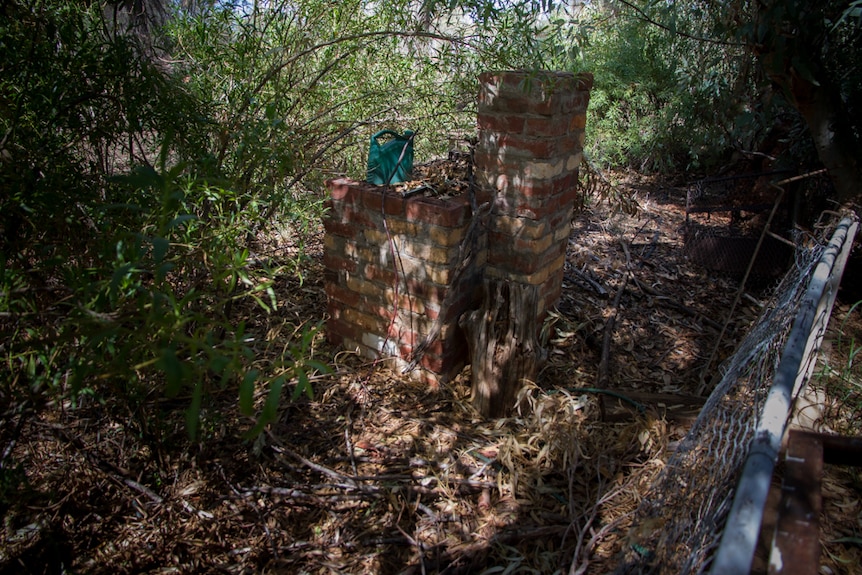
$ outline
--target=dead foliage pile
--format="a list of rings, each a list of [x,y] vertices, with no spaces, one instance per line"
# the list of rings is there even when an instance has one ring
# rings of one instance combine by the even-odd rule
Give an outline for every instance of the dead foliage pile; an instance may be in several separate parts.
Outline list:
[[[21,482],[1,489],[4,519],[0,534],[0,573],[196,573],[609,573],[625,541],[629,516],[703,402],[704,378],[735,287],[689,266],[682,256],[680,190],[646,181],[620,183],[639,190],[640,214],[604,216],[599,208],[587,210],[574,222],[562,300],[544,328],[549,357],[537,381],[524,387],[511,417],[491,422],[480,419],[469,402],[469,367],[454,381],[434,392],[388,369],[384,362],[367,362],[351,352],[330,349],[320,337],[313,352],[333,364],[333,372],[314,377],[314,398],[284,404],[278,420],[253,442],[240,439],[252,423],[239,416],[234,392],[207,397],[199,442],[189,444],[183,427],[182,398],[160,404],[157,432],[144,433],[135,416],[111,398],[91,398],[78,405],[47,405],[3,421],[8,430],[18,426],[11,459],[20,463]],[[275,288],[284,303],[269,317],[248,309],[248,333],[266,334],[257,362],[273,361],[305,323],[323,320],[324,300],[321,267],[312,260],[301,284],[294,276],[281,278]],[[758,310],[754,297],[736,311],[714,361],[727,355]]]

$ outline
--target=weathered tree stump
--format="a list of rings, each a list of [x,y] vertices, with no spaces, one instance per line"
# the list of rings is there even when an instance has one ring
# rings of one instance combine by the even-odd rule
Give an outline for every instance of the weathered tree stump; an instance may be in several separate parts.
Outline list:
[[[459,323],[466,332],[472,365],[472,392],[474,405],[483,416],[493,418],[504,416],[514,405],[517,395],[525,380],[534,380],[538,371],[540,355],[538,309],[539,292],[538,286],[518,283],[494,278],[486,278],[483,283],[483,303],[481,308],[463,315]]]

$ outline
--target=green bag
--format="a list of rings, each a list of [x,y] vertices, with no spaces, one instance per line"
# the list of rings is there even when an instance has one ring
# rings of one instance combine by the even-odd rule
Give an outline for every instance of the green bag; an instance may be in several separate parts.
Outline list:
[[[406,181],[413,167],[414,152],[413,147],[414,132],[410,130],[405,130],[403,136],[391,130],[383,130],[371,136],[367,166],[367,181],[375,185],[394,184]],[[383,136],[393,136],[389,140],[382,144],[377,140]]]

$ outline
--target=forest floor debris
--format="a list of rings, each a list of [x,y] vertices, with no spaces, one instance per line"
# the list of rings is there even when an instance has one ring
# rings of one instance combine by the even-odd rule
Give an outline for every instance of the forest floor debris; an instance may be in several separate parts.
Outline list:
[[[320,338],[314,356],[332,362],[334,372],[314,377],[314,397],[284,404],[278,420],[253,442],[240,439],[252,422],[238,414],[234,389],[207,398],[200,440],[189,448],[180,407],[189,397],[164,400],[145,417],[116,408],[109,399],[83,398],[79,405],[47,405],[9,419],[4,425],[21,425],[10,461],[17,461],[18,479],[2,486],[4,523],[0,529],[0,573],[46,573],[495,573],[609,573],[626,539],[627,520],[700,409],[709,359],[738,284],[730,279],[712,277],[687,262],[682,249],[685,189],[658,180],[629,176],[619,185],[636,189],[641,211],[636,215],[608,214],[600,207],[587,208],[574,219],[562,299],[547,321],[549,358],[536,383],[523,388],[511,418],[483,422],[469,403],[469,369],[435,392],[348,351],[332,349]],[[280,279],[275,287],[284,303],[269,317],[247,309],[247,331],[263,340],[257,361],[265,362],[290,345],[302,325],[324,321],[325,299],[320,261],[311,258],[301,283],[294,274]],[[850,573],[859,562],[859,471],[839,470],[826,478],[825,563],[832,573]],[[858,434],[859,395],[835,397],[825,366],[814,385],[826,395],[824,418],[835,430]],[[766,292],[752,292],[737,309],[717,352],[717,361],[727,356],[758,314]],[[859,311],[844,304],[835,314],[852,338],[862,342]],[[598,389],[598,368],[608,332],[607,388]],[[858,347],[835,345],[832,362],[840,366]],[[853,378],[859,390],[858,371],[840,377]]]

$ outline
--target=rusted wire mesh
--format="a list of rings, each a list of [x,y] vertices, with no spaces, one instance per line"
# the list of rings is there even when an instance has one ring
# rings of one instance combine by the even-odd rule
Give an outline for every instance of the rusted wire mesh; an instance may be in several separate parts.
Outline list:
[[[766,395],[810,278],[831,233],[831,229],[821,231],[817,238],[798,236],[794,264],[774,291],[771,301],[734,354],[719,367],[720,379],[692,428],[640,503],[615,574],[689,574],[706,572],[709,561],[721,538],[724,522],[732,502],[734,488],[756,429]]]
[[[753,275],[764,279],[777,278],[787,270],[793,251],[792,246],[782,240],[790,227],[794,216],[792,208],[794,199],[784,194],[782,189],[772,185],[772,181],[782,176],[782,171],[706,179],[695,182],[688,190],[686,204],[685,242],[686,254],[691,261],[709,270],[731,276],[742,277],[753,257],[757,258],[752,270]],[[760,237],[765,227],[768,232],[758,247]]]

